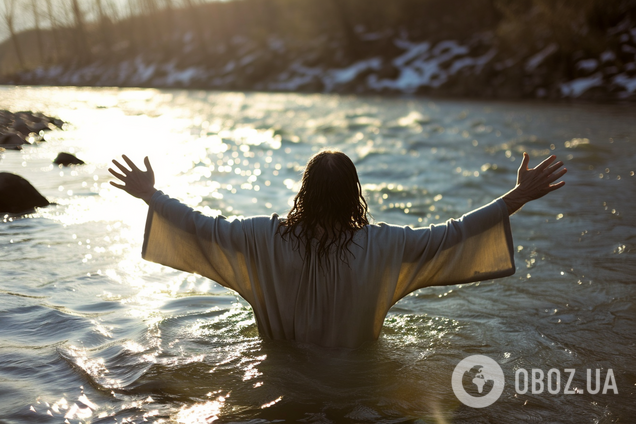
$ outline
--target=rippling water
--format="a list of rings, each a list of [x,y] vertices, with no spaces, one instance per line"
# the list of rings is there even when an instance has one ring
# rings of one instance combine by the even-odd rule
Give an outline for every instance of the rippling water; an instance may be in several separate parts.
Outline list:
[[[636,415],[636,217],[636,111],[626,106],[453,101],[324,95],[237,93],[140,89],[0,88],[0,108],[41,111],[68,121],[67,129],[46,134],[46,142],[1,154],[0,170],[21,174],[56,204],[25,217],[5,217],[0,227],[0,421],[8,423],[41,422],[212,422],[416,422],[630,422]],[[517,274],[499,281],[419,290],[391,308],[379,342],[350,352],[260,340],[253,314],[246,303],[217,283],[140,260],[146,205],[109,186],[109,160],[124,153],[139,161],[148,153],[157,174],[157,188],[209,213],[244,216],[287,212],[308,156],[324,147],[341,149],[355,161],[374,220],[418,227],[456,217],[499,196],[512,187],[523,150],[536,159],[555,152],[569,169],[565,188],[526,207],[511,219],[516,250]],[[503,395],[493,406],[478,410],[461,405],[451,390],[450,377],[457,362],[473,353],[490,356],[502,366],[506,379]],[[551,369],[577,369],[572,385],[579,394],[517,394],[513,383],[516,369]],[[618,394],[587,394],[585,369],[614,371]],[[50,164],[60,150],[73,152],[88,165],[61,169]]]

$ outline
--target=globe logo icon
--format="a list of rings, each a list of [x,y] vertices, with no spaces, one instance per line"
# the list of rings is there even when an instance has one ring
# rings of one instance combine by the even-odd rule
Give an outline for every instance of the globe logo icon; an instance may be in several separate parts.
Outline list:
[[[503,371],[497,362],[487,356],[481,355],[473,355],[463,359],[458,363],[453,372],[451,381],[453,390],[458,400],[467,406],[474,408],[483,408],[491,405],[498,400],[503,391],[504,385],[504,376]]]

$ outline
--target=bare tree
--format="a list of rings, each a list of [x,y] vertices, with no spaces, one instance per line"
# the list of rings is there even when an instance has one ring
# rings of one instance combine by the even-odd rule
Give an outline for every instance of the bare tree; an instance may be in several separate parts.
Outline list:
[[[174,38],[174,34],[175,28],[176,23],[174,14],[175,12],[175,6],[173,0],[163,0],[163,14],[165,18],[164,20],[165,24],[165,28],[162,32],[165,34],[165,38],[168,44],[171,45]]]
[[[129,22],[131,26],[131,33],[136,38],[135,42],[139,51],[145,50],[147,51],[152,42],[152,38],[151,31],[146,13],[146,7],[145,0],[128,0],[129,18]]]
[[[75,26],[76,39],[78,43],[79,50],[84,60],[90,60],[90,50],[88,41],[87,37],[88,35],[85,29],[84,20],[84,15],[80,7],[79,8],[78,0],[71,0],[71,7],[73,15]]]
[[[40,26],[40,17],[38,9],[36,5],[36,0],[31,0],[31,7],[33,15],[35,29],[36,33],[37,43],[39,52],[40,60],[42,64],[46,63],[45,49],[42,36],[42,32]]]
[[[97,9],[99,24],[100,31],[103,44],[106,51],[110,51],[112,44],[112,40],[110,28],[111,28],[111,22],[103,6],[102,0],[95,0],[95,5]]]
[[[62,47],[59,38],[59,24],[57,19],[54,14],[53,9],[52,0],[46,0],[47,4],[47,9],[48,17],[51,28],[51,32],[53,37],[53,41],[56,54],[56,59],[58,60],[62,57],[61,50]]]
[[[2,17],[9,31],[18,61],[21,70],[25,68],[23,56],[17,37],[15,26],[15,10],[17,2],[16,0],[4,0],[4,7]]]
[[[185,4],[188,10],[190,15],[190,19],[195,29],[196,37],[199,43],[202,48],[206,49],[206,39],[200,19],[199,13],[198,6],[194,0],[185,0]]]
[[[344,48],[349,57],[355,56],[356,48],[358,44],[358,39],[355,33],[353,22],[346,0],[330,0],[335,11],[336,18],[340,23],[341,29],[345,38],[345,44]]]
[[[140,5],[139,5],[141,14],[146,25],[146,29],[147,39],[146,41],[148,46],[155,44],[161,36],[160,28],[158,28],[159,21],[158,18],[158,6],[155,0],[140,0]]]
[[[127,39],[130,43],[133,51],[141,51],[141,47],[140,45],[144,43],[139,41],[138,32],[137,20],[140,19],[135,15],[134,3],[132,0],[128,0],[127,4],[128,6],[126,12],[128,16],[124,19],[127,24]]]

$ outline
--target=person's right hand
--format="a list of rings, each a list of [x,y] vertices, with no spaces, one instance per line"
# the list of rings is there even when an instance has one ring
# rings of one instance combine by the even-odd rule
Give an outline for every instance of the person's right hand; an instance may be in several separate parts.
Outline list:
[[[147,171],[142,171],[125,155],[121,156],[131,169],[125,167],[116,160],[112,161],[123,174],[123,175],[110,168],[108,170],[111,174],[123,182],[123,185],[112,181],[109,183],[113,186],[123,190],[135,197],[142,199],[149,204],[151,196],[157,191],[154,187],[155,180],[154,173],[149,161],[149,157],[145,157],[144,162]]]
[[[534,168],[528,168],[529,160],[529,155],[524,152],[522,162],[517,174],[517,184],[515,188],[502,197],[506,202],[510,214],[514,213],[526,203],[544,196],[548,193],[564,186],[566,182],[562,181],[552,184],[567,172],[566,168],[560,168],[564,165],[562,161],[554,162],[557,156],[553,155],[547,158]]]

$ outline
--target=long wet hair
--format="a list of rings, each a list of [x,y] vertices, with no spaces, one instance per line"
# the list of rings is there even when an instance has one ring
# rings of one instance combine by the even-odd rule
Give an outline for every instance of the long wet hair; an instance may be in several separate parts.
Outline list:
[[[303,174],[301,187],[294,199],[294,203],[286,219],[282,221],[278,229],[283,238],[291,237],[296,244],[297,250],[302,243],[305,261],[315,249],[319,265],[330,262],[330,251],[335,248],[335,257],[348,264],[349,246],[356,232],[368,225],[368,206],[362,194],[362,189],[355,166],[348,156],[338,151],[324,150],[311,157]],[[312,246],[312,239],[319,241],[316,247]]]

